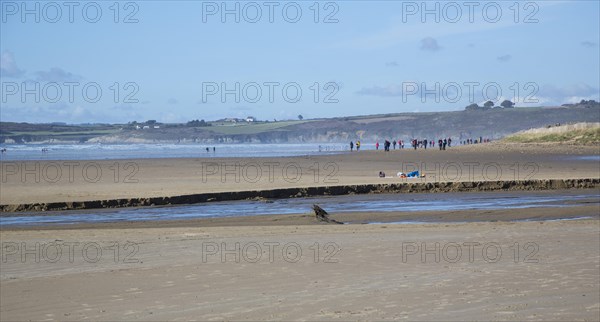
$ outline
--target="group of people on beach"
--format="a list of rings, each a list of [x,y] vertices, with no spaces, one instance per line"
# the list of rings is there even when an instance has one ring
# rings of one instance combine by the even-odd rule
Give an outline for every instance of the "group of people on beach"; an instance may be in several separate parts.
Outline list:
[[[384,150],[386,151],[390,151],[391,142],[387,140],[385,140],[384,145]],[[379,148],[379,142],[377,141],[375,145],[377,151]],[[394,150],[396,147],[396,143],[394,140]]]
[[[410,139],[410,144],[414,149],[421,148],[426,149],[429,145],[432,149],[436,144],[435,140],[422,139],[424,140]],[[386,139],[384,142],[383,147],[384,151],[389,151],[392,147],[395,151],[397,146],[399,150],[405,148],[405,140],[394,140],[390,141]],[[439,139],[437,142],[439,150],[444,150],[448,147],[451,147],[452,142],[452,138],[445,138],[443,139]],[[357,151],[361,150],[360,149],[360,141],[357,141],[356,144],[352,140],[350,143],[350,150],[353,151],[355,146]],[[379,151],[380,145],[379,140],[375,144],[375,149]]]
[[[418,148],[428,149],[427,148],[429,144],[430,148],[434,148],[436,143],[436,141],[434,140],[430,140],[426,139],[420,140],[414,139],[412,140],[411,141],[411,145],[415,151]],[[451,147],[452,142],[452,138],[445,138],[441,139],[441,138],[437,140],[437,145],[438,143],[439,150],[446,150],[446,147]]]
[[[351,141],[350,144],[350,148],[352,152],[354,149],[354,147],[356,147],[356,151],[360,151],[361,142],[357,140],[356,143],[355,145],[355,143]]]
[[[1,148],[0,151],[1,154],[3,154],[7,152],[7,148]],[[42,148],[41,151],[42,153],[46,153],[50,151],[49,150],[48,148]]]
[[[409,141],[411,147],[415,150],[419,148],[426,149],[429,147],[434,149],[437,143],[439,150],[446,150],[446,148],[452,146],[452,138],[448,137],[449,138],[441,138],[437,140],[432,140],[424,139],[420,140],[416,139],[413,139]],[[397,146],[399,150],[405,148],[405,140],[394,140],[390,141],[386,139],[383,144],[383,151],[389,151],[392,147],[395,151]],[[479,139],[468,139],[459,141],[460,144],[465,145],[483,143],[488,143],[492,140],[488,138],[479,137]],[[360,140],[355,143],[351,141],[350,144],[350,150],[353,151],[355,146],[358,152],[360,148]],[[375,144],[375,149],[379,151],[380,145],[381,146],[378,140]]]
[[[487,138],[480,137],[479,140],[475,139],[476,140],[471,139],[473,138],[462,141],[461,140],[461,144],[466,145],[483,143],[487,143],[491,142],[491,139]]]

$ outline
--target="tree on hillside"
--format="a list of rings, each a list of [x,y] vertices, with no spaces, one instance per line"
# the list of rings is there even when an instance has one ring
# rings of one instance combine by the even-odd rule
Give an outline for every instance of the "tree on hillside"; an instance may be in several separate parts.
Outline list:
[[[299,120],[303,120],[303,116],[302,115],[298,115],[298,118]]]
[[[491,101],[488,101],[484,103],[484,108],[487,109],[491,109],[494,105],[495,104]]]
[[[587,108],[600,107],[600,103],[595,101],[596,100],[591,100],[587,101],[585,100],[581,100],[579,104],[575,104],[578,106]]]
[[[186,126],[191,127],[201,127],[210,126],[211,124],[205,122],[205,120],[196,120],[198,119],[187,122]]]
[[[471,104],[467,106],[466,106],[465,110],[477,110],[481,108],[477,105],[479,104],[474,103],[472,104]]]
[[[507,108],[514,108],[515,103],[511,102],[513,101],[508,100],[504,100],[501,104],[502,107]]]

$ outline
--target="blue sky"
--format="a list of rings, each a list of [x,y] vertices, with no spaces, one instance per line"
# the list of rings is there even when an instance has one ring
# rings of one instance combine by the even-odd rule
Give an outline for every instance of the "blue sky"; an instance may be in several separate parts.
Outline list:
[[[259,119],[293,119],[299,114],[310,118],[382,113],[462,110],[466,105],[493,100],[498,104],[505,99],[513,100],[520,106],[548,106],[599,98],[600,78],[600,1],[489,1],[482,2],[388,1],[268,1],[264,2],[220,1],[121,1],[72,2],[2,1],[0,40],[2,96],[0,115],[2,121],[90,123],[141,121],[153,119],[163,122],[183,122],[194,119],[214,120],[219,118],[255,116]]]

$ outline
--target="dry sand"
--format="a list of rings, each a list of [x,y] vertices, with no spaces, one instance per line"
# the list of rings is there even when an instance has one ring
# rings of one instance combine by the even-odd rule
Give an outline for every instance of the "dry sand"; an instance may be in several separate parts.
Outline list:
[[[406,182],[457,182],[511,180],[600,178],[600,167],[598,161],[593,159],[581,160],[578,156],[600,155],[600,146],[578,146],[507,144],[498,143],[457,147],[442,151],[436,149],[420,150],[365,151],[325,156],[282,158],[225,158],[62,161],[0,162],[2,186],[0,193],[0,205],[97,200],[127,198],[175,196],[211,192],[261,190],[279,188]],[[418,169],[427,176],[419,179],[400,179],[395,176],[398,171],[407,172]],[[378,177],[379,171],[383,171],[390,177],[383,179]]]
[[[32,253],[21,259],[22,249],[5,249],[0,276],[0,319],[4,321],[21,320],[324,320],[526,320],[597,321],[600,317],[599,271],[600,267],[600,229],[598,219],[555,222],[479,223],[408,225],[315,225],[212,227],[141,229],[91,229],[2,232],[3,248],[24,243],[29,251],[35,253],[35,241],[40,243],[41,261],[37,264]],[[58,261],[54,246],[42,246],[52,242],[61,243],[64,250]],[[73,263],[69,262],[67,249],[66,245],[73,245]],[[103,247],[101,258],[96,255],[96,247]],[[115,260],[114,245],[121,249]]]

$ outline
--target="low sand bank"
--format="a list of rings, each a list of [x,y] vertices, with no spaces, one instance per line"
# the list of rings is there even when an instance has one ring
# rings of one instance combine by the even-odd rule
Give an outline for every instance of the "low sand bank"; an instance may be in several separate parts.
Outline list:
[[[552,180],[491,181],[468,182],[401,183],[337,186],[298,188],[208,193],[168,197],[115,199],[111,200],[98,200],[79,202],[62,202],[8,205],[0,205],[0,212],[49,211],[66,210],[156,206],[192,204],[209,202],[256,199],[268,199],[297,198],[317,196],[329,196],[355,194],[384,193],[425,193],[499,191],[525,191],[571,189],[596,189],[600,187],[600,179],[570,179],[564,180],[556,179]]]

